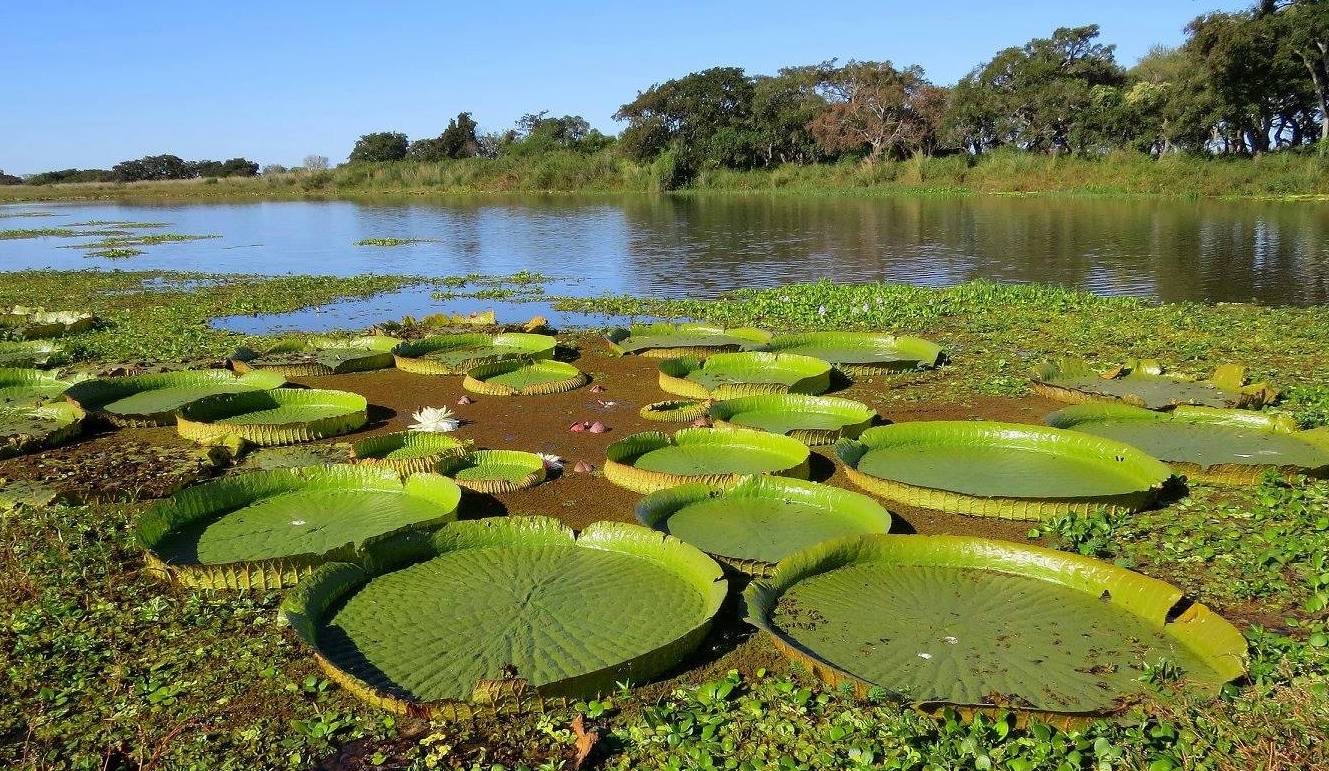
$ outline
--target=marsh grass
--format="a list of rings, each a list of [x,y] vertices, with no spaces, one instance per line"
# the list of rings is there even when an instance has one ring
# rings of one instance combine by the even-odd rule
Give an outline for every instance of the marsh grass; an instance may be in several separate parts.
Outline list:
[[[355,245],[360,246],[390,247],[406,245],[417,243],[425,243],[430,242],[434,239],[414,238],[402,238],[386,237],[384,238],[366,238],[355,242]]]

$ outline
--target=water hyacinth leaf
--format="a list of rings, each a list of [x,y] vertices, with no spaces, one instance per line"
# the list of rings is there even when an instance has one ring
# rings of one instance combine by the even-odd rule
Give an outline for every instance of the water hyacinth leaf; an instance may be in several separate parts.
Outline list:
[[[861,332],[815,332],[780,336],[772,339],[765,349],[773,352],[804,355],[827,361],[846,373],[865,375],[936,367],[942,363],[944,356],[942,349],[937,344],[919,337]]]
[[[1067,358],[1044,363],[1035,369],[1031,388],[1041,395],[1064,402],[1078,403],[1088,401],[1120,401],[1133,406],[1158,410],[1180,405],[1256,409],[1276,399],[1279,392],[1266,383],[1248,383],[1244,367],[1234,364],[1219,366],[1208,380],[1202,380],[1167,373],[1156,360],[1133,360],[1104,372],[1096,372],[1083,360]]]
[[[349,373],[389,368],[394,365],[393,349],[401,343],[399,339],[381,335],[371,335],[351,338],[317,337],[306,340],[295,340],[281,343],[261,353],[242,351],[232,358],[231,367],[239,373],[261,370],[276,372],[285,378]]]
[[[877,420],[877,413],[863,403],[843,398],[794,394],[772,394],[743,397],[716,402],[706,412],[717,428],[751,429],[790,436],[811,446],[832,444],[842,438],[856,438]]]
[[[744,592],[746,620],[769,634],[781,650],[833,685],[849,685],[861,694],[875,689],[919,705],[1018,710],[1050,716],[1088,717],[1111,713],[1139,698],[1148,686],[1142,677],[1147,667],[1170,661],[1182,675],[1180,685],[1209,697],[1245,671],[1247,645],[1240,631],[1199,603],[1184,603],[1182,592],[1173,586],[1088,557],[1026,545],[966,536],[866,535],[822,543],[782,559],[769,577],[756,579]]]
[[[279,388],[270,390],[223,394],[199,400],[182,409],[177,420],[177,431],[184,438],[204,444],[215,444],[241,441],[260,446],[277,446],[315,440],[351,432],[363,426],[367,420],[368,403],[363,396],[345,391],[312,389]]]
[[[551,360],[532,360],[517,359],[480,365],[468,371],[463,381],[464,388],[475,393],[494,396],[506,396],[521,395],[526,396],[562,393],[580,388],[589,382],[589,377],[570,364]]]
[[[326,561],[357,562],[371,544],[395,534],[432,529],[455,519],[461,492],[455,483],[437,474],[416,474],[404,480],[392,469],[345,465],[325,465],[251,472],[194,485],[147,509],[139,520],[137,534],[146,551],[149,569],[164,577],[191,586],[234,589],[270,589],[290,585]]]
[[[841,440],[835,447],[851,481],[871,493],[899,503],[949,512],[1008,519],[1039,520],[1071,512],[1087,513],[1100,509],[1130,513],[1150,504],[1173,474],[1166,465],[1130,445],[1081,433],[1046,427],[982,421],[916,421],[866,429],[857,440]]]
[[[527,359],[542,360],[552,358],[557,341],[553,336],[524,333],[481,334],[467,333],[434,336],[402,343],[394,350],[397,369],[417,374],[441,375],[462,374],[480,365],[513,359]]]
[[[16,368],[0,368],[0,408],[30,406],[57,398],[77,381],[71,379],[62,379],[49,372],[34,369]]]
[[[607,331],[605,337],[612,352],[621,355],[632,354],[655,358],[671,358],[683,356],[707,356],[715,353],[752,350],[762,347],[772,338],[769,332],[751,328],[728,329],[700,323],[687,323],[681,324],[657,323],[653,324],[634,325],[628,328],[614,328]]]
[[[1270,470],[1288,476],[1303,474],[1320,477],[1329,476],[1329,432],[1322,430],[1298,431],[1295,421],[1286,416],[1242,410],[1181,406],[1165,413],[1119,403],[1085,403],[1061,410],[1045,417],[1047,425],[1091,434],[1131,444],[1169,464],[1175,471],[1195,481],[1237,484],[1255,484]]]
[[[854,535],[889,532],[892,522],[891,514],[872,498],[846,490],[798,479],[764,476],[747,477],[732,485],[686,484],[654,492],[641,500],[634,511],[639,522],[696,546],[720,561],[748,573],[761,574],[790,553],[821,542]]]
[[[0,458],[6,458],[63,444],[79,434],[85,414],[77,405],[58,402],[33,406],[9,407],[0,407]]]
[[[642,683],[675,665],[701,642],[725,597],[728,586],[718,565],[693,547],[637,525],[597,522],[577,535],[553,518],[522,516],[453,522],[425,537],[395,539],[376,545],[365,566],[326,565],[294,588],[282,604],[282,615],[331,678],[359,697],[391,712],[441,720],[541,709],[548,700],[587,698],[613,691],[619,683]],[[420,623],[423,614],[458,623]]]
[[[0,330],[5,330],[12,336],[22,340],[31,340],[44,339],[79,333],[92,328],[97,320],[92,314],[72,311],[47,311],[43,309],[15,306],[5,311],[0,312]]]
[[[468,445],[461,440],[440,433],[412,431],[384,434],[360,440],[351,445],[351,459],[360,464],[386,466],[404,474],[437,471],[444,461],[466,454]]]
[[[439,466],[439,472],[448,475],[464,488],[488,494],[503,494],[531,488],[546,480],[547,471],[544,459],[538,454],[520,451],[502,450],[475,450],[462,455],[443,459]]]
[[[672,436],[658,432],[636,434],[612,443],[606,450],[605,477],[615,484],[637,492],[646,493],[688,483],[729,484],[746,475],[771,474],[805,479],[809,472],[808,461],[810,453],[807,447],[797,440],[779,435],[749,431],[726,431],[707,428],[689,428],[678,431]]]
[[[807,356],[754,352],[716,354],[703,359],[692,357],[679,357],[660,362],[658,379],[660,388],[667,392],[694,399],[721,399],[760,394],[785,393],[820,394],[829,389],[831,365],[821,360]]]
[[[99,414],[118,426],[171,425],[182,409],[202,399],[217,395],[271,390],[285,385],[285,379],[277,373],[257,371],[238,376],[225,369],[179,371],[87,380],[70,387],[65,396],[88,411]]]

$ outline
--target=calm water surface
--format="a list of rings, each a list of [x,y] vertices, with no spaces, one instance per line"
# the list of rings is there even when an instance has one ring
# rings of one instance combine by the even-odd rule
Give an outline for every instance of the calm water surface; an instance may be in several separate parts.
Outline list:
[[[181,204],[76,203],[0,205],[0,229],[50,227],[95,220],[166,222],[165,232],[221,236],[210,240],[149,246],[142,256],[118,260],[87,257],[76,245],[87,239],[55,238],[0,240],[0,269],[45,268],[169,269],[213,272],[350,274],[375,273],[442,275],[536,271],[558,277],[550,291],[587,295],[623,292],[637,295],[710,297],[734,288],[823,279],[841,282],[889,280],[941,287],[974,278],[1061,283],[1108,295],[1133,295],[1165,300],[1241,301],[1304,305],[1329,302],[1329,204],[1052,198],[874,198],[723,195],[719,196],[572,199],[564,197],[394,202],[284,202]],[[430,239],[399,247],[355,246],[357,240],[383,237]],[[5,213],[50,212],[46,217],[5,217]]]

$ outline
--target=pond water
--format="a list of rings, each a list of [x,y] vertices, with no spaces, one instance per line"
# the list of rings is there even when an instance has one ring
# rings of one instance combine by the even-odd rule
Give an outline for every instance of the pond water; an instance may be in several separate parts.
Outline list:
[[[549,291],[586,295],[623,292],[636,295],[710,297],[734,288],[826,279],[839,282],[890,280],[940,287],[978,277],[1004,281],[1061,283],[1108,295],[1137,295],[1163,300],[1241,301],[1303,305],[1329,302],[1329,205],[1318,203],[975,196],[950,198],[762,195],[604,197],[533,196],[510,198],[155,204],[109,202],[0,205],[0,229],[43,228],[93,221],[161,222],[166,228],[136,231],[220,236],[212,239],[144,246],[144,254],[124,259],[90,258],[78,245],[91,239],[54,237],[0,241],[0,269],[45,268],[163,269],[253,273],[496,275],[532,270],[558,278]],[[357,246],[358,240],[384,237],[426,240],[395,247]],[[26,212],[47,213],[53,216],[7,216]]]

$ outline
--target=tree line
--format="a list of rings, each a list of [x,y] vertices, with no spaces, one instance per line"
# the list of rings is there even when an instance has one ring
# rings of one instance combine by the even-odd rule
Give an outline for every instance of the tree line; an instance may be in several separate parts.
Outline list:
[[[216,177],[251,177],[259,174],[259,164],[244,158],[235,158],[224,161],[206,160],[186,161],[176,155],[164,154],[123,161],[116,164],[110,169],[69,169],[49,171],[31,175],[25,179],[0,172],[0,184],[29,184],[38,185],[79,182],[130,182],[156,180],[177,180]]]
[[[835,61],[785,68],[772,75],[752,75],[737,67],[714,67],[650,86],[613,115],[625,127],[616,138],[598,132],[581,116],[532,112],[507,131],[482,133],[469,111],[458,114],[438,136],[411,140],[401,132],[376,132],[359,137],[347,161],[354,163],[537,155],[558,150],[594,153],[609,149],[634,162],[657,164],[665,185],[682,185],[706,168],[752,169],[782,165],[956,154],[978,156],[1000,149],[1046,154],[1067,153],[1090,155],[1126,150],[1147,154],[1250,155],[1329,145],[1329,0],[1260,0],[1246,11],[1209,13],[1191,21],[1181,46],[1155,48],[1129,69],[1116,61],[1115,46],[1102,42],[1098,25],[1058,28],[1050,36],[1003,49],[949,87],[931,82],[922,66],[879,61]],[[27,182],[66,181],[49,175],[110,174],[118,179],[175,177],[137,176],[171,155],[117,165],[111,172],[53,172],[28,178]]]

